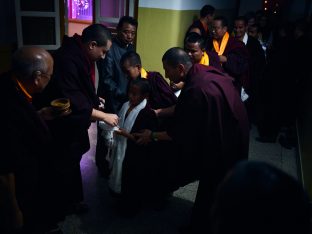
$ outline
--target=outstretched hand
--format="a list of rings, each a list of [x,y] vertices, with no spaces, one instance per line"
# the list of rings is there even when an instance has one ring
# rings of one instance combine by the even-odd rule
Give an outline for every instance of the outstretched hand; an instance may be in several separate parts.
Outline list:
[[[104,118],[103,121],[108,124],[112,126],[117,126],[118,124],[119,118],[116,114],[112,114],[106,113]]]
[[[135,139],[133,135],[128,132],[124,129],[122,128],[120,128],[114,131],[114,132],[119,135],[123,136],[134,141],[135,141]]]
[[[141,145],[145,145],[149,143],[150,141],[151,143],[151,135],[152,131],[147,129],[145,129],[137,133],[133,133],[133,135],[137,144]]]

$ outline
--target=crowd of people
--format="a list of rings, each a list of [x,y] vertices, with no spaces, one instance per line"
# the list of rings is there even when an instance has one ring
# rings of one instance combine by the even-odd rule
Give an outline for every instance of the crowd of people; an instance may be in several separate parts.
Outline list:
[[[93,24],[85,28],[81,35],[65,36],[61,47],[51,54],[39,47],[22,47],[14,54],[10,71],[1,76],[1,95],[6,114],[1,116],[1,125],[5,137],[0,143],[6,154],[0,155],[0,233],[61,233],[57,225],[67,214],[88,212],[88,206],[84,201],[80,160],[90,147],[88,129],[92,122],[98,121],[98,131],[96,153],[96,164],[101,175],[107,178],[110,192],[121,203],[126,214],[135,214],[146,201],[159,204],[180,187],[197,180],[199,184],[189,226],[180,232],[224,234],[232,231],[240,233],[290,233],[309,234],[310,209],[308,196],[299,182],[275,168],[264,163],[248,162],[250,126],[257,126],[259,133],[259,142],[274,142],[281,127],[286,127],[284,138],[279,139],[285,147],[291,147],[295,120],[300,110],[301,92],[305,87],[309,72],[307,53],[311,51],[306,23],[301,20],[294,24],[293,38],[284,23],[273,28],[266,12],[249,13],[234,19],[232,32],[225,16],[215,16],[215,8],[206,4],[200,11],[200,18],[189,27],[185,35],[183,48],[177,47],[168,48],[161,59],[167,80],[157,71],[147,71],[133,45],[138,25],[137,20],[129,16],[122,16],[117,26],[117,34],[114,38],[106,26],[99,24]],[[68,100],[70,107],[62,112],[58,112],[49,104],[60,97]],[[95,61],[99,72],[98,88],[94,86]]]

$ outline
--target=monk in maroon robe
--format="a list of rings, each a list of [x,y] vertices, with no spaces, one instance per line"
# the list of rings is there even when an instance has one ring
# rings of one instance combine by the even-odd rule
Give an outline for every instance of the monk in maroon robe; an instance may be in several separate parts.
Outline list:
[[[174,179],[173,183],[168,185],[176,188],[184,185],[196,179],[199,179],[199,186],[194,207],[192,219],[192,233],[201,232],[206,229],[209,221],[209,213],[215,192],[218,185],[228,170],[237,162],[248,157],[249,128],[247,114],[244,106],[234,86],[230,77],[211,67],[198,64],[193,65],[189,57],[181,48],[171,48],[163,55],[163,64],[167,77],[174,82],[185,81],[185,85],[179,97],[176,105],[172,124],[170,128],[167,132],[153,132],[146,130],[141,133],[134,134],[137,139],[137,144],[144,144],[153,141],[167,140],[172,142],[174,150],[165,156],[175,159],[175,164],[168,165],[172,174],[167,177],[167,180]]]
[[[240,94],[241,87],[249,89],[249,73],[248,69],[249,67],[248,63],[249,57],[248,51],[246,47],[243,42],[239,41],[233,37],[231,37],[227,31],[228,29],[228,24],[225,18],[220,16],[214,19],[213,28],[213,38],[214,36],[212,50],[218,53],[220,61],[224,71],[234,78],[234,83]]]

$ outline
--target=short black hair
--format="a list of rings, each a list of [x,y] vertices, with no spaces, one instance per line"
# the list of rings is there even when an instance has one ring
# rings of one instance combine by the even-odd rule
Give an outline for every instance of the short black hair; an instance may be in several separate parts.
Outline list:
[[[120,60],[120,64],[121,66],[127,61],[128,61],[130,66],[142,65],[140,55],[134,51],[127,51],[127,52],[123,54]]]
[[[136,19],[130,16],[124,16],[122,17],[121,17],[119,21],[117,26],[117,30],[122,28],[123,24],[126,23],[127,23],[136,27],[136,28],[138,27],[138,23]]]
[[[162,61],[174,68],[175,68],[180,64],[182,64],[186,66],[186,67],[190,67],[192,66],[192,62],[189,55],[181,48],[179,47],[174,47],[169,49],[165,52],[165,53],[162,58]]]
[[[228,21],[226,17],[222,16],[217,16],[213,19],[216,20],[221,21],[222,26],[224,27],[228,27]]]
[[[215,11],[215,8],[213,6],[209,5],[205,5],[201,8],[200,13],[200,17],[203,18],[207,16],[208,15],[213,15]]]
[[[149,83],[147,79],[139,78],[138,79],[132,80],[131,81],[129,85],[129,87],[134,86],[138,86],[140,90],[140,92],[143,96],[144,95],[148,96],[150,94],[151,90],[150,84]]]
[[[248,21],[246,17],[244,16],[239,16],[235,18],[234,22],[237,21],[243,21],[246,26],[248,23]]]
[[[201,49],[204,50],[205,48],[205,41],[203,37],[199,34],[195,32],[189,32],[186,36],[186,37],[184,41],[184,45],[186,45],[186,43],[198,43]]]
[[[82,43],[87,43],[91,41],[96,41],[97,45],[100,46],[106,46],[108,41],[112,39],[111,33],[107,27],[101,24],[91,24],[91,25],[85,28],[82,33],[81,40],[82,38]]]

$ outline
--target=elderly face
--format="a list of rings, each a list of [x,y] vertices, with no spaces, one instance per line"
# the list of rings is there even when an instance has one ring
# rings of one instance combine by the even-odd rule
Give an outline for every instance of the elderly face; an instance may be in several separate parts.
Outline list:
[[[132,44],[134,41],[134,39],[136,35],[136,26],[132,25],[128,23],[124,23],[120,29],[118,31],[118,38],[123,42],[121,43],[127,44],[125,45]]]
[[[247,32],[247,28],[244,22],[245,21],[240,20],[236,20],[234,25],[234,29],[235,37],[238,38],[243,38],[246,32]]]
[[[44,58],[47,66],[47,68],[46,72],[42,72],[40,73],[40,77],[39,79],[35,79],[35,83],[36,87],[35,92],[38,93],[42,92],[45,89],[49,82],[53,73],[53,63],[54,65],[53,58],[48,54],[46,54]]]
[[[225,27],[222,25],[222,21],[220,20],[214,20],[213,25],[213,29],[212,31],[214,39],[218,40],[222,39],[225,34],[227,31],[227,27]]]
[[[204,51],[200,48],[200,44],[197,42],[195,43],[186,43],[185,45],[185,49],[186,53],[190,56],[191,59],[193,64],[199,63],[202,58],[204,55]]]

